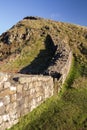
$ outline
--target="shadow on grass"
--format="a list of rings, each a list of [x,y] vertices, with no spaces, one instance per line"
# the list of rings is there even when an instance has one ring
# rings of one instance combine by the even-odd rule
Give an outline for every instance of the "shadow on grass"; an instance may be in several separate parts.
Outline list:
[[[39,54],[37,56],[31,63],[32,64],[30,64],[22,69],[21,69],[19,73],[26,74],[43,74],[44,72],[48,67],[54,55],[57,48],[57,46],[55,46],[53,41],[50,35],[47,35],[45,42],[44,41],[45,46],[45,50],[41,50]]]

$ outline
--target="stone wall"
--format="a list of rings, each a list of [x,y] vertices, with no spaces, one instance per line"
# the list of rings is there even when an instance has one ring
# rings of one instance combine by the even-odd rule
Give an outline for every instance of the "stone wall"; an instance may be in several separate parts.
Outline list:
[[[62,64],[62,62],[59,63],[57,63],[60,64],[60,66],[62,66],[61,69],[58,72],[56,71],[54,71],[58,73],[59,72],[60,76],[58,79],[57,78],[54,78],[54,94],[57,94],[62,89],[62,87],[67,77],[71,67],[71,64],[72,64],[72,58],[74,57],[72,56],[72,51],[69,52],[68,57],[67,57],[66,62],[63,63],[63,64]],[[63,58],[62,60],[64,60]],[[61,64],[62,64],[62,65]],[[63,66],[62,65],[63,65]],[[58,69],[57,70],[58,70]]]
[[[66,79],[71,67],[72,61],[73,55],[72,57],[72,52],[70,50],[68,58],[65,65],[64,66],[61,70],[61,76],[58,81],[54,81],[56,82],[56,85],[55,85],[57,93],[61,90],[64,83]]]
[[[65,81],[70,69],[72,61],[72,53],[69,49],[67,54],[67,50],[64,50],[64,54],[63,52],[62,55],[59,54],[53,65],[51,64],[48,69],[49,75],[50,75],[51,72],[57,74],[55,73],[59,73],[60,75],[60,77],[58,78],[52,75],[50,76],[36,75],[30,75],[18,74],[14,74],[0,73],[0,130],[5,130],[6,128],[10,128],[10,127],[18,122],[19,118],[25,115],[29,112],[31,111],[39,105],[48,98],[59,92],[64,82]]]
[[[54,89],[53,86],[53,78],[52,78],[49,76],[36,75],[36,76],[15,74],[15,75],[10,74],[6,74],[0,73],[0,130],[5,130],[6,128],[10,128],[10,127],[18,122],[18,119],[26,114],[31,111],[39,105],[48,98],[52,96],[53,94]]]
[[[72,57],[72,52],[70,50],[69,55],[66,62],[64,67],[61,69],[61,73],[62,75],[60,79],[62,83],[62,85],[65,81],[71,67],[72,61],[73,55]]]
[[[54,79],[55,81],[56,79],[59,85],[59,87],[60,89],[65,80],[69,72],[71,66],[72,60],[72,52],[69,46],[68,45],[68,44],[63,43],[65,42],[60,42],[60,43],[56,45],[56,49],[57,48],[55,53],[50,63],[48,68],[47,69],[46,71],[45,69],[45,74],[48,75],[52,76]],[[59,91],[58,89],[57,93]]]
[[[53,77],[53,78],[57,78],[57,79],[61,78],[62,75],[65,75],[65,76],[62,77],[66,77],[66,74],[68,71],[66,73],[65,71],[64,71],[66,67],[67,69],[68,70],[69,70],[68,67],[70,64],[71,66],[72,54],[71,50],[69,46],[62,42],[58,43],[56,46],[56,50],[54,55],[46,71],[44,72],[47,74]],[[64,66],[68,65],[67,66],[67,67]]]

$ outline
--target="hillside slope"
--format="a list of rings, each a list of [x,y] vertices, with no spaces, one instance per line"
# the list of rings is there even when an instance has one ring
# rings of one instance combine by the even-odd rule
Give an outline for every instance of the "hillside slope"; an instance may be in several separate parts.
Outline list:
[[[9,30],[1,35],[0,38],[0,71],[5,72],[17,72],[31,74],[44,74],[45,70],[49,69],[50,62],[53,61],[54,55],[55,53],[56,55],[57,48],[59,45],[62,50],[58,50],[63,54],[66,55],[64,58],[66,57],[68,53],[62,53],[63,52],[72,51],[73,55],[73,59],[71,69],[69,74],[65,82],[62,87],[63,87],[61,92],[57,95],[55,95],[50,99],[45,102],[40,106],[20,120],[18,124],[10,129],[13,130],[66,130],[87,130],[87,27],[84,27],[77,25],[49,20],[37,17],[27,17],[20,21],[14,26]]]
[[[69,45],[73,53],[76,57],[78,56],[80,61],[83,65],[83,59],[86,63],[85,58],[87,54],[87,28],[75,25],[59,22],[52,21],[37,17],[26,17],[21,21],[20,21],[9,30],[1,35],[0,38],[0,69],[1,71],[18,72],[22,70],[25,67],[31,64],[34,60],[34,59],[38,57],[38,60],[35,61],[31,67],[32,68],[36,70],[37,69],[37,73],[43,72],[44,68],[46,69],[47,68],[46,64],[49,65],[49,62],[52,58],[53,52],[54,54],[53,46],[55,46],[55,47],[60,44],[62,46],[63,49],[64,47],[64,45]],[[39,68],[34,68],[37,66],[39,66]],[[61,43],[63,43],[63,47],[61,44]],[[43,66],[40,65],[43,63]],[[35,72],[31,72],[29,73],[33,73]],[[50,54],[49,52],[50,49]]]

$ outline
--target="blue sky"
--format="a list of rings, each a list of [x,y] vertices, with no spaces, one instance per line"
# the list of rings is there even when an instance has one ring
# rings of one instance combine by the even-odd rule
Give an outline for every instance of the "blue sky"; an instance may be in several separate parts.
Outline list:
[[[85,26],[87,26],[87,0],[0,0],[0,34],[6,31],[19,21],[23,19],[24,17],[29,16],[38,16],[42,17],[59,21],[71,23],[77,24]]]

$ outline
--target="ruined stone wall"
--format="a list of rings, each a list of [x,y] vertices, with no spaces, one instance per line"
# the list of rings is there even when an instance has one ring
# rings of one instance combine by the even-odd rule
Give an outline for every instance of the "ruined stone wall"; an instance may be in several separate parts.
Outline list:
[[[62,81],[62,85],[64,83],[68,74],[71,67],[72,61],[73,55],[72,57],[72,52],[70,50],[68,58],[65,65],[61,70],[61,73],[62,75],[60,79]]]
[[[71,67],[73,55],[72,57],[72,51],[70,51],[67,59],[65,64],[64,65],[60,70],[60,73],[61,75],[59,79],[56,79],[55,77],[54,82],[54,89],[55,91],[54,92],[55,94],[59,92],[61,90],[64,83],[67,77]],[[61,67],[61,64],[60,65]]]
[[[67,76],[71,66],[72,60],[72,52],[69,46],[67,46],[69,45],[62,42],[61,42],[57,45],[55,46],[57,46],[56,49],[55,53],[47,69],[46,71],[45,69],[45,74],[52,76],[53,78],[58,80],[59,84],[60,82],[62,83],[58,86],[61,87],[65,80]]]
[[[5,130],[6,128],[10,128],[10,127],[18,122],[19,118],[27,114],[39,105],[48,98],[59,92],[64,82],[65,81],[70,69],[72,61],[72,52],[70,51],[67,53],[66,54],[67,50],[62,53],[65,55],[63,59],[63,56],[55,60],[55,64],[49,67],[49,72],[53,71],[52,70],[56,73],[56,72],[61,74],[60,78],[58,79],[55,77],[39,75],[32,75],[14,74],[8,74],[0,73],[0,130]],[[60,71],[58,68],[58,67],[60,68],[61,67]]]
[[[16,74],[14,75],[10,74],[6,74],[0,73],[0,130],[5,130],[6,128],[10,128],[10,127],[18,122],[18,119],[26,114],[31,111],[39,105],[48,98],[52,96],[53,94],[54,89],[53,86],[53,78],[49,77],[51,76],[45,76],[39,75],[33,76]]]

